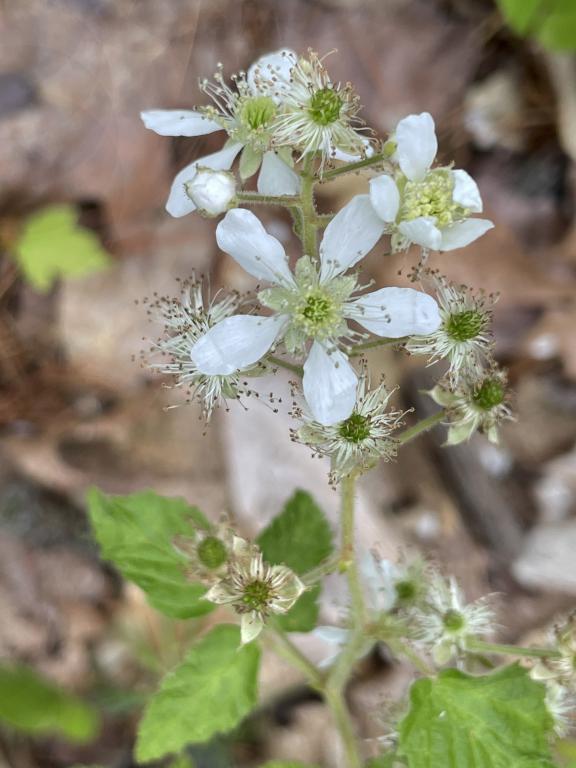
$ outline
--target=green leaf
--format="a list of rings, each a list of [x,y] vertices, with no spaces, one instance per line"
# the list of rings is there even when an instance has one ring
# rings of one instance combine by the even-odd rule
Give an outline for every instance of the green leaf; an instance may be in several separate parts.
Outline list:
[[[249,146],[251,145],[246,145],[242,151],[239,166],[239,172],[242,180],[246,180],[255,174],[260,166],[262,161],[262,153],[256,151]]]
[[[312,765],[294,761],[272,761],[265,764],[260,768],[318,768]]]
[[[273,564],[284,564],[301,576],[314,568],[331,555],[333,549],[331,529],[323,513],[309,494],[303,491],[297,491],[287,503],[283,510],[259,536],[258,543],[263,553],[265,560]],[[284,616],[278,618],[278,624],[286,631],[311,631],[316,625],[318,617],[318,598],[321,590],[319,586],[304,593],[293,608]]]
[[[57,734],[75,742],[87,742],[95,736],[98,726],[98,718],[95,712],[80,700],[41,678],[28,668],[20,666],[0,666],[0,720],[16,729],[32,735]]]
[[[552,50],[567,51],[571,51],[576,50],[576,10],[573,4],[571,12],[550,14],[542,24],[538,34],[538,39],[543,46]]]
[[[528,34],[537,17],[542,4],[542,0],[496,0],[505,19],[513,30],[522,35]]]
[[[554,50],[576,50],[576,8],[573,0],[498,0],[498,4],[505,19],[512,29],[520,35],[534,37],[546,48]]]
[[[28,281],[40,291],[48,291],[57,278],[79,276],[103,269],[109,264],[109,256],[94,233],[77,225],[77,213],[72,206],[56,205],[41,210],[31,215],[26,221],[19,239],[15,247],[16,258]]]
[[[193,536],[195,527],[209,529],[209,523],[197,508],[189,506],[184,500],[164,498],[150,491],[137,493],[127,496],[108,496],[93,488],[88,494],[89,514],[96,538],[101,548],[102,557],[114,563],[126,579],[131,580],[145,591],[152,606],[170,617],[183,619],[206,614],[215,608],[211,603],[202,599],[206,589],[200,585],[188,582],[185,572],[187,560],[172,544],[177,535]]]
[[[446,670],[435,679],[422,679],[413,684],[410,694],[410,710],[400,724],[398,756],[406,758],[410,768],[539,768],[552,768],[548,738],[551,726],[551,718],[545,706],[545,687],[531,680],[526,670],[517,665],[511,665],[486,676],[474,677],[455,670]]]
[[[216,734],[231,730],[254,708],[257,698],[257,678],[260,652],[257,643],[251,643],[241,647],[239,629],[231,625],[219,625],[191,649],[184,662],[165,678],[158,693],[153,697],[146,710],[139,729],[136,749],[137,759],[144,762],[159,758],[168,753],[181,751],[188,743],[206,742]]]

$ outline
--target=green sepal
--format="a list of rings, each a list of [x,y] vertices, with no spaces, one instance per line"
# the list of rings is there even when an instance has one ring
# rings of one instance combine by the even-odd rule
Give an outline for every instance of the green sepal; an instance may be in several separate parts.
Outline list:
[[[248,143],[242,151],[240,158],[239,171],[240,176],[243,181],[254,175],[258,170],[261,164],[263,155],[261,151],[254,150]]]

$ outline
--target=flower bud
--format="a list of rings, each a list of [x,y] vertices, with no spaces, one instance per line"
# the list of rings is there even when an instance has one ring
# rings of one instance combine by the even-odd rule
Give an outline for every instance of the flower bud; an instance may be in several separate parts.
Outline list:
[[[236,194],[236,180],[232,173],[224,171],[217,171],[209,168],[199,167],[193,179],[185,184],[187,194],[197,207],[200,213],[209,216],[216,216],[227,211]]]

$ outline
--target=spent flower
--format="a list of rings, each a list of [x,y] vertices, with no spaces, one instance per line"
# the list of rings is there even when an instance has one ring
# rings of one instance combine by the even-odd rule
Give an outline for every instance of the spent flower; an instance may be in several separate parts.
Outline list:
[[[467,639],[489,634],[493,630],[494,614],[488,603],[489,598],[483,598],[467,605],[461,590],[453,577],[446,579],[436,572],[430,574],[426,601],[410,610],[409,614],[414,628],[414,639],[415,643],[431,651],[434,659],[439,664],[445,664],[452,658],[465,652]]]
[[[405,250],[412,242],[428,250],[447,251],[467,246],[494,226],[488,219],[471,218],[471,213],[482,213],[483,205],[477,185],[467,172],[446,167],[432,167],[438,148],[434,121],[429,113],[409,116],[400,121],[391,140],[397,146],[393,158],[399,169],[392,175],[384,174],[372,179],[370,183],[370,198],[374,209],[386,225],[386,231],[392,235],[392,247],[394,251]]]
[[[469,373],[461,378],[457,387],[453,390],[446,386],[439,384],[428,393],[436,403],[447,409],[448,431],[447,445],[455,445],[469,440],[476,431],[481,431],[493,443],[499,443],[498,428],[502,422],[513,418],[508,399],[506,374],[496,369],[489,369],[473,375]]]
[[[233,293],[207,301],[202,282],[193,277],[183,282],[180,297],[157,297],[148,309],[152,318],[164,324],[164,333],[153,345],[154,361],[148,363],[149,367],[159,373],[171,376],[175,381],[175,386],[185,390],[190,400],[195,400],[199,402],[206,417],[210,417],[214,408],[226,399],[238,399],[243,393],[239,370],[232,373],[211,375],[201,372],[191,357],[192,348],[210,329],[235,313],[241,304],[240,295]]]
[[[255,639],[260,633],[268,617],[272,614],[278,615],[286,613],[295,603],[306,588],[296,574],[286,566],[266,564],[258,547],[238,537],[234,537],[232,548],[232,555],[229,561],[226,575],[206,593],[205,598],[213,603],[230,605],[241,617],[241,642],[245,644]]]
[[[489,359],[493,345],[490,330],[492,315],[491,305],[494,301],[494,297],[487,297],[482,293],[476,294],[464,285],[456,286],[438,276],[434,276],[434,283],[442,322],[438,329],[431,333],[423,336],[415,336],[408,340],[405,347],[409,354],[427,356],[429,365],[445,359],[449,362],[448,378],[452,384],[457,383],[461,375],[469,371],[475,372]]]
[[[311,447],[315,454],[329,457],[331,462],[330,480],[335,484],[355,470],[368,470],[379,460],[389,461],[396,456],[397,448],[394,432],[403,422],[404,412],[396,410],[388,410],[388,404],[392,393],[383,382],[377,388],[370,390],[366,375],[361,375],[358,381],[356,403],[352,412],[347,418],[332,425],[324,425],[303,413],[303,425],[292,433],[295,440]]]
[[[198,581],[203,584],[211,585],[226,573],[228,561],[232,555],[233,533],[227,525],[223,524],[215,528],[211,527],[206,529],[197,528],[192,536],[177,536],[173,543],[174,548],[186,558],[186,576],[193,581]]]
[[[274,141],[277,146],[286,146],[296,149],[302,155],[317,153],[320,158],[320,170],[330,159],[358,159],[368,153],[370,144],[358,131],[363,129],[364,123],[358,116],[360,108],[359,99],[350,83],[333,83],[323,61],[311,50],[308,57],[299,57],[292,67],[290,74],[290,86],[283,95],[282,111],[277,115],[274,126]]]
[[[556,626],[553,631],[551,653],[550,657],[539,660],[531,670],[531,675],[534,679],[545,681],[554,680],[558,683],[576,691],[576,612],[569,616],[565,622]]]

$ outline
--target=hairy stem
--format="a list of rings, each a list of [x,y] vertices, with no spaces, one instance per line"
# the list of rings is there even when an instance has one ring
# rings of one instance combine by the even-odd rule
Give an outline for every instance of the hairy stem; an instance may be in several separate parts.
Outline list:
[[[361,768],[363,762],[359,753],[353,724],[342,692],[337,690],[329,689],[326,694],[326,701],[331,710],[344,747],[347,768]]]
[[[403,431],[396,439],[400,444],[404,444],[408,442],[442,422],[446,414],[445,410],[443,409],[436,413],[418,422],[413,426]]]
[[[237,192],[236,197],[239,202],[250,204],[279,205],[290,208],[295,207],[299,205],[299,198],[295,196],[279,196],[267,195],[251,192]]]
[[[303,370],[302,366],[295,364],[273,355],[268,355],[266,359],[269,362],[292,372],[302,378],[303,374]]]
[[[383,152],[355,162],[346,164],[323,173],[321,181],[328,181],[342,175],[349,173],[387,161],[388,156],[386,152]]]
[[[523,647],[505,644],[498,644],[486,642],[476,638],[467,638],[466,645],[467,650],[493,654],[514,656],[540,658],[556,658],[560,657],[560,653],[553,649]]]
[[[324,680],[322,674],[318,669],[298,648],[290,639],[288,635],[276,624],[270,623],[269,628],[270,633],[274,638],[281,654],[296,668],[304,674],[311,685],[321,693],[324,689]]]
[[[400,344],[404,341],[406,337],[398,338],[389,338],[380,338],[376,340],[356,345],[353,350],[349,353],[349,357],[354,357],[362,354],[366,350],[392,344]]]
[[[314,188],[315,178],[313,173],[314,159],[314,153],[310,153],[304,159],[303,170],[301,176],[300,208],[302,233],[301,237],[304,254],[313,257],[318,256],[317,231],[317,214],[314,199]]]

